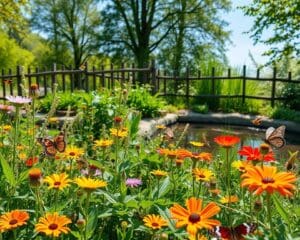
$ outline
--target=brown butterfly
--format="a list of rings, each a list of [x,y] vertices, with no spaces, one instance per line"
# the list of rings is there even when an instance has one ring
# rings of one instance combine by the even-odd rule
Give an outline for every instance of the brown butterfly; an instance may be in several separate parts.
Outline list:
[[[262,117],[256,117],[255,119],[251,121],[254,125],[259,126],[261,123],[263,119]]]
[[[172,129],[170,128],[166,128],[164,132],[164,138],[168,140],[173,140],[174,138],[174,133]]]
[[[210,233],[219,239],[236,240],[241,240],[245,239],[244,236],[251,234],[257,229],[257,224],[253,223],[243,223],[239,225],[234,227],[230,227],[218,226],[211,230]]]
[[[266,131],[265,141],[270,145],[276,148],[281,148],[285,146],[286,142],[284,138],[285,130],[286,127],[283,125],[277,128],[269,127]]]
[[[63,133],[61,131],[61,133],[52,140],[51,140],[48,138],[39,138],[37,139],[40,144],[44,147],[44,152],[49,156],[55,156],[57,152],[64,152],[64,151],[66,147],[65,137]]]

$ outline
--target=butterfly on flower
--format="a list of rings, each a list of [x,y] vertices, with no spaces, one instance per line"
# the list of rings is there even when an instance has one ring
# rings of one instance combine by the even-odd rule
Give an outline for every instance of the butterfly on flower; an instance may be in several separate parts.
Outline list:
[[[245,235],[252,234],[257,228],[257,224],[253,223],[243,223],[234,227],[217,226],[213,228],[210,232],[213,236],[219,239],[234,240],[243,240]]]
[[[285,146],[286,142],[284,138],[285,130],[286,127],[283,125],[282,125],[277,128],[269,127],[266,131],[265,141],[270,145],[276,148],[281,148]]]
[[[66,147],[65,136],[62,132],[52,140],[48,138],[38,138],[37,140],[44,148],[44,152],[49,156],[55,156],[57,152],[64,152],[64,151]]]

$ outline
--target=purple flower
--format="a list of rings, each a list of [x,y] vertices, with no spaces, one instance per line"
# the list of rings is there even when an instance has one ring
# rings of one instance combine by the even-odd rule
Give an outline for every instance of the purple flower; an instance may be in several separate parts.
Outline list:
[[[31,98],[19,96],[7,96],[6,98],[10,103],[21,106],[22,105],[30,103],[32,101]]]
[[[134,187],[139,187],[137,186],[142,185],[142,181],[140,179],[134,178],[128,178],[126,181],[126,185],[133,188]]]

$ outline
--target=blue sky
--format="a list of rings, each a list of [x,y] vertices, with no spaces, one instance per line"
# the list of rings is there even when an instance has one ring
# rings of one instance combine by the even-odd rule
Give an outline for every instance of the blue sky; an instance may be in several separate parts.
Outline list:
[[[268,49],[265,45],[261,44],[254,45],[253,41],[250,37],[250,34],[242,33],[249,30],[253,24],[254,20],[253,18],[243,15],[243,11],[241,9],[237,9],[237,6],[240,6],[248,4],[252,1],[248,0],[232,0],[232,11],[228,13],[228,14],[224,16],[225,20],[229,23],[228,29],[232,30],[231,38],[232,44],[228,46],[227,56],[229,60],[231,66],[241,66],[245,64],[250,67],[254,67],[251,60],[249,56],[249,51],[253,55],[256,62],[260,64],[264,64],[268,59],[261,54]],[[269,34],[267,32],[266,36]]]

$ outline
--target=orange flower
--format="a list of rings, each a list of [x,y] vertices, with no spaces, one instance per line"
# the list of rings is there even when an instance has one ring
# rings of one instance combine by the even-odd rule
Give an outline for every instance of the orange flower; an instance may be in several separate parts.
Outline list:
[[[275,160],[273,152],[269,152],[263,155],[260,151],[259,148],[253,148],[250,146],[243,146],[241,150],[238,151],[239,155],[248,157],[247,158],[247,160],[259,161],[263,160],[264,161],[273,161]]]
[[[233,195],[229,196],[225,196],[220,199],[220,202],[224,204],[233,203],[238,202],[239,199],[238,198],[236,195]]]
[[[39,186],[41,181],[42,173],[40,169],[38,168],[33,168],[31,169],[30,169],[28,174],[29,178],[29,179],[31,186]]]
[[[176,225],[177,228],[180,228],[184,226],[187,226],[186,230],[190,235],[195,236],[199,229],[205,228],[207,229],[211,229],[215,226],[222,224],[217,220],[211,219],[209,218],[219,213],[220,209],[221,208],[212,202],[208,204],[205,208],[202,208],[202,200],[193,197],[186,200],[186,204],[187,210],[178,204],[174,204],[170,209],[171,214],[172,218],[177,220]]]
[[[38,157],[35,156],[33,157],[28,158],[25,162],[25,164],[27,167],[31,167],[38,162]]]
[[[222,136],[218,136],[214,138],[214,141],[219,145],[226,148],[229,148],[236,144],[240,142],[240,138],[235,136],[227,135],[220,135]]]
[[[212,159],[212,154],[207,152],[203,152],[199,153],[194,153],[192,157],[192,159],[194,159],[204,161],[210,162]]]
[[[59,216],[57,212],[52,213],[46,213],[45,217],[41,217],[40,216],[39,221],[35,226],[35,231],[39,233],[43,233],[47,235],[50,235],[54,237],[58,237],[61,233],[68,233],[70,230],[66,225],[72,222],[71,221],[70,219],[63,215]]]
[[[167,224],[166,220],[161,217],[162,216],[151,214],[146,215],[143,219],[145,227],[146,226],[151,228],[155,230],[155,229],[159,229],[164,226],[167,226]]]
[[[271,194],[275,191],[279,192],[282,196],[291,196],[293,195],[292,191],[296,189],[295,185],[292,183],[296,182],[296,177],[293,173],[287,172],[277,172],[277,168],[272,166],[265,166],[261,167],[259,166],[255,166],[251,168],[247,168],[247,172],[242,175],[243,180],[241,184],[242,187],[248,187],[249,191],[254,191],[254,195],[258,195],[265,191],[269,194]]]
[[[28,224],[25,222],[29,219],[29,215],[27,212],[19,210],[14,210],[10,212],[8,212],[0,216],[0,230],[3,231],[11,230],[23,225]]]

